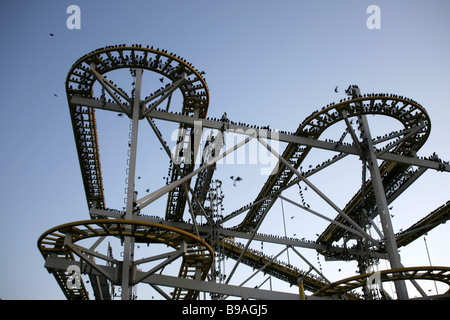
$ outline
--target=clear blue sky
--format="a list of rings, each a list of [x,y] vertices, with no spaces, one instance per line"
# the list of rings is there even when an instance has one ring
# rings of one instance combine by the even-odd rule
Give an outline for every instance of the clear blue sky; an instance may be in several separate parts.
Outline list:
[[[21,1],[3,0],[0,4],[0,66],[2,74],[0,130],[1,170],[0,191],[2,207],[0,229],[2,248],[0,252],[0,299],[63,299],[62,294],[53,278],[47,272],[36,244],[38,237],[53,226],[73,221],[87,219],[88,215],[64,88],[66,76],[72,64],[83,55],[95,49],[109,45],[138,43],[166,49],[185,58],[200,70],[205,70],[207,83],[210,90],[209,117],[219,117],[226,111],[230,119],[293,132],[303,120],[315,110],[345,97],[343,93],[335,94],[334,87],[346,88],[350,84],[358,84],[363,92],[388,92],[410,97],[423,105],[430,115],[432,126],[431,137],[418,155],[430,156],[435,151],[444,159],[450,160],[449,138],[450,66],[449,54],[450,1],[380,1],[351,0],[339,1],[268,1],[264,0],[228,1],[136,1]],[[394,229],[406,228],[449,199],[449,174],[428,172],[394,204]],[[448,245],[449,227],[448,223],[429,233],[427,238],[433,265],[450,265]],[[401,252],[404,265],[411,266],[429,264],[422,237]],[[81,30],[69,30],[66,26],[67,6],[77,4],[81,10]],[[366,26],[367,6],[377,4],[381,10],[381,30],[369,30]],[[241,200],[227,179],[226,208],[228,213],[254,199]],[[240,187],[257,193],[260,187],[246,175]],[[348,187],[348,197],[340,199],[338,195],[329,196],[344,205],[358,188],[357,184]],[[111,150],[116,142],[106,134],[102,137],[105,150]],[[290,225],[290,232],[302,238],[301,226]],[[332,184],[346,188],[346,181],[334,180]],[[125,169],[119,168],[118,180],[123,181]],[[360,165],[346,168],[361,173]],[[343,276],[330,271],[333,281]],[[120,201],[110,200],[118,208]],[[355,275],[353,268],[347,275]],[[335,211],[328,214],[334,219]]]

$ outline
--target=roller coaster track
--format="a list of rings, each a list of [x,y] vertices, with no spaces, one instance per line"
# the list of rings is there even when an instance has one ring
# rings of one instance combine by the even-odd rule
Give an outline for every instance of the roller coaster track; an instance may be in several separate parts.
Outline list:
[[[168,85],[147,97],[145,101],[156,101],[149,105],[151,109],[156,108],[162,100],[172,93],[175,89],[179,89],[183,97],[183,102],[181,114],[191,116],[200,119],[206,117],[209,103],[209,95],[207,86],[200,72],[180,57],[166,51],[147,47],[136,46],[117,45],[96,50],[87,54],[74,63],[67,76],[66,85],[67,96],[79,161],[87,202],[89,208],[105,208],[105,201],[103,191],[103,183],[94,108],[84,105],[82,99],[100,99],[93,96],[93,85],[97,81],[102,83],[114,101],[102,100],[103,105],[110,102],[114,102],[123,108],[120,111],[131,116],[132,97],[128,96],[123,90],[106,80],[106,74],[114,70],[139,68],[155,72],[172,81],[172,87]],[[180,220],[186,203],[186,195],[182,185],[169,192],[167,203],[166,219]],[[71,290],[66,287],[67,274],[56,269],[52,271],[67,297],[71,299],[76,297],[87,298],[84,285],[81,289]],[[180,171],[173,170],[170,178],[171,182],[177,180],[182,176],[189,174],[194,168],[194,151],[186,156],[191,158],[179,165]],[[193,128],[180,123],[180,143],[185,137],[190,138],[193,133]],[[197,294],[193,292],[187,292],[178,289],[174,291],[177,298],[187,297],[192,298]],[[187,263],[183,263],[184,269],[180,270],[180,276],[189,277],[192,272],[192,267]],[[94,214],[91,218],[98,219]],[[71,259],[69,255],[64,259]],[[91,65],[95,65],[94,71]]]
[[[364,114],[366,115],[375,114],[391,117],[401,122],[406,130],[413,130],[419,128],[416,132],[389,151],[409,156],[423,145],[429,135],[430,125],[430,120],[424,108],[412,100],[389,95],[372,95],[343,101],[324,108],[319,112],[315,112],[301,123],[294,135],[318,139],[322,133],[332,125],[344,120],[344,112],[347,118]],[[277,172],[269,177],[259,194],[254,202],[267,198],[257,206],[252,206],[244,220],[236,229],[240,230],[249,230],[257,225],[258,221],[277,199],[275,195],[278,189],[286,186],[291,180],[294,174],[284,163],[278,162]],[[286,147],[282,155],[294,168],[298,169],[312,148],[292,143]],[[380,167],[380,171],[384,173],[390,172],[398,166],[405,167],[401,164],[385,162]],[[324,234],[320,237],[320,241],[328,236]],[[336,228],[333,224],[330,228]]]
[[[335,105],[324,108],[319,112],[314,113],[302,123],[297,131],[296,135],[312,137],[316,139],[328,128],[339,121],[344,121],[343,110],[348,118],[362,114],[383,114],[396,119],[402,123],[406,134],[412,131],[416,132],[388,151],[403,155],[410,156],[416,153],[425,142],[429,135],[430,125],[430,120],[424,108],[412,100],[401,97],[382,95],[372,95],[348,100]],[[248,232],[252,230],[277,199],[277,190],[284,188],[291,182],[294,173],[280,161],[277,166],[278,171],[269,178],[254,202],[260,205],[252,206],[243,222],[235,229]],[[406,188],[423,174],[424,169],[415,169],[411,166],[400,163],[385,161],[380,165],[380,171],[389,203],[399,196]],[[441,223],[445,223],[450,218],[449,207],[447,203],[404,232],[398,235],[397,242],[399,246],[406,245]],[[368,216],[373,219],[377,214],[375,197],[370,179],[365,184],[365,192],[363,197],[361,189],[343,210],[352,220],[360,223],[362,208],[362,200],[364,196],[364,207],[368,212]],[[299,168],[311,148],[294,144],[289,144],[282,155],[295,169]],[[349,232],[333,223],[318,238],[317,242],[329,246]],[[338,215],[334,220],[349,227],[350,223],[342,215]],[[275,262],[267,267],[267,272],[281,268]],[[321,251],[321,254],[341,256],[332,252]],[[309,286],[307,279],[305,287],[316,291],[318,287]],[[252,261],[246,254],[243,261]],[[253,260],[253,265],[257,265],[258,258]],[[295,280],[295,276],[291,276],[289,281]],[[308,175],[308,171],[303,174]],[[363,108],[358,107],[361,104]]]
[[[194,188],[194,194],[191,201],[193,209],[195,215],[199,215],[203,214],[202,209],[201,211],[200,206],[204,207],[204,204],[207,198],[207,194],[209,191],[214,172],[216,166],[215,164],[204,170],[197,175],[197,177]],[[203,150],[208,150],[208,146],[209,147],[213,145],[214,138],[212,138],[206,142]],[[206,163],[206,159],[202,158],[201,167]],[[215,154],[214,149],[212,149],[211,155],[214,156]],[[198,202],[193,198],[196,197]]]
[[[245,251],[242,261],[245,264],[255,269],[261,268],[263,273],[270,275],[292,285],[297,285],[299,280],[302,279],[305,289],[310,291],[315,292],[329,285],[325,280],[316,276],[308,275],[307,271],[299,269],[281,261],[275,260],[261,252],[253,249]],[[221,244],[225,251],[227,257],[237,260],[241,254],[245,246],[241,244],[235,244],[225,240]],[[351,293],[346,294],[346,298],[350,300],[359,300],[360,298],[356,294],[349,292]]]
[[[201,239],[188,232],[159,224],[116,219],[95,219],[93,220],[80,221],[57,226],[47,231],[38,239],[38,247],[44,259],[53,258],[66,261],[66,265],[79,265],[80,262],[75,259],[76,254],[86,264],[99,272],[113,283],[117,285],[120,281],[115,274],[108,273],[104,265],[96,264],[92,257],[96,254],[90,249],[76,244],[90,238],[113,237],[123,240],[127,236],[134,237],[137,243],[151,244],[161,243],[180,251],[183,241],[186,245],[179,272],[179,276],[185,278],[195,278],[201,280],[205,279],[211,266],[214,257],[214,253],[210,246]],[[55,277],[63,292],[68,299],[88,299],[85,285],[80,278],[79,288],[68,286],[68,281],[71,273],[63,269],[47,268]],[[176,288],[173,295],[173,299],[194,299],[199,295],[197,291]],[[102,259],[118,267],[122,262],[109,257],[97,256],[98,259]]]
[[[144,111],[140,118],[146,118],[154,125],[151,115],[159,113],[157,107],[178,88],[184,98],[180,115],[194,120],[206,120],[209,103],[209,92],[202,74],[182,58],[166,51],[137,45],[130,46],[118,45],[95,50],[79,59],[70,69],[66,82],[66,91],[88,209],[106,209],[94,107],[91,101],[96,101],[96,107],[123,113],[132,117],[133,98],[106,78],[107,73],[121,69],[129,70],[140,69],[157,73],[172,82],[144,99]],[[186,245],[178,277],[205,280],[214,258],[214,253],[210,246],[198,236],[176,228],[134,220],[107,219],[90,211],[92,220],[66,224],[52,229],[43,234],[37,244],[45,259],[58,259],[66,264],[77,263],[76,256],[96,266],[74,243],[88,238],[112,236],[116,238],[133,237],[137,243],[162,243],[181,251],[183,241]],[[403,125],[402,130],[389,136],[373,139],[375,144],[398,138],[383,149],[376,149],[377,154],[388,154],[414,158],[430,134],[430,119],[424,108],[413,100],[394,95],[380,94],[371,94],[342,100],[314,112],[304,120],[292,135],[318,141],[323,132],[335,124],[365,115],[381,115],[395,119]],[[303,171],[302,164],[314,146],[290,142],[280,157],[290,165],[280,161],[264,185],[243,219],[233,230],[252,234],[279,197],[279,190],[289,187],[295,181],[293,167],[306,177],[314,173],[314,169]],[[264,272],[294,285],[302,277],[305,288],[322,296],[343,295],[348,299],[360,299],[348,288],[336,290],[336,284],[331,285],[323,280],[280,261],[273,261],[261,252],[251,249],[245,250],[240,246],[224,240],[221,244],[225,255],[253,267],[264,268]],[[384,160],[379,167],[387,200],[391,202],[424,173],[426,168],[415,169],[414,166],[391,160]],[[194,171],[196,148],[185,148],[186,144],[192,145],[192,137],[200,136],[191,122],[179,121],[178,139],[175,154],[182,152],[186,160],[177,164],[177,170],[172,169],[169,183],[176,182]],[[396,235],[398,246],[406,245],[438,225],[447,221],[450,216],[450,206],[448,202],[406,230]],[[363,208],[372,220],[378,213],[371,180],[367,180],[342,211],[351,219],[360,224]],[[182,220],[188,199],[187,188],[190,184],[190,179],[168,191],[165,220],[177,222]],[[194,214],[200,214],[215,168],[212,166],[198,173],[191,202]],[[340,226],[350,226],[350,222],[339,214],[319,237],[316,242],[331,248],[332,244],[347,235],[348,231]],[[48,267],[68,299],[88,299],[85,283],[75,289],[67,284],[72,274],[63,269]],[[172,299],[196,299],[199,291],[175,288]],[[96,280],[98,288],[107,279],[119,286],[119,280],[98,266],[99,273],[105,273]],[[98,81],[112,98],[112,102],[94,95],[94,85]],[[450,171],[449,166],[434,155],[429,159],[440,163],[444,171]],[[111,257],[106,260],[117,266],[121,263]],[[334,141],[337,152],[343,141]],[[416,273],[411,277],[426,277],[425,273]],[[320,251],[324,254],[332,256],[334,252]],[[175,114],[166,112],[162,119]],[[432,278],[437,277],[443,273],[432,273]],[[226,219],[236,215],[234,211]],[[170,121],[178,122],[175,116]]]
[[[399,247],[407,245],[428,232],[434,228],[438,225],[444,223],[450,219],[450,200],[447,203],[443,205],[436,209],[428,215],[417,222],[407,229],[403,231],[396,234],[396,240]]]
[[[101,77],[108,72],[120,69],[129,69],[138,68],[148,70],[159,74],[167,78],[174,83],[178,83],[184,75],[185,79],[178,87],[183,97],[183,104],[181,114],[187,115],[201,119],[206,117],[209,103],[209,92],[201,73],[180,57],[170,54],[163,50],[135,46],[117,45],[96,50],[82,57],[74,64],[69,72],[66,82],[66,90],[84,186],[89,207],[105,208],[104,200],[99,152],[98,146],[94,108],[84,106],[79,98],[96,99],[93,95],[93,86],[96,81],[103,81],[110,89],[114,101],[122,107],[124,113],[130,114],[129,107],[132,99],[123,91]],[[186,193],[181,185],[169,193],[167,205],[166,218],[170,219],[179,220],[184,210],[186,202]],[[172,170],[171,182],[179,179],[181,175],[187,175],[194,169],[193,151],[190,160],[180,164],[181,173],[176,170]],[[148,99],[162,97],[170,94],[173,88],[167,87],[152,94]],[[180,125],[180,138],[191,137],[193,128]],[[155,108],[161,100],[157,100],[151,107]],[[91,64],[95,64],[95,74],[91,68]]]
[[[295,134],[301,136],[306,136],[318,139],[321,134],[332,125],[344,120],[343,111],[347,118],[364,114],[368,115],[373,114],[383,115],[394,118],[401,122],[404,128],[405,135],[409,132],[415,132],[388,151],[390,152],[408,156],[414,155],[425,142],[429,135],[430,125],[430,120],[424,108],[413,100],[391,95],[372,94],[368,96],[345,100],[337,104],[325,107],[319,112],[315,112],[300,125]],[[294,173],[281,162],[279,162],[277,172],[269,178],[254,202],[260,202],[260,205],[252,206],[244,220],[236,229],[249,231],[256,226],[260,218],[264,216],[264,212],[269,209],[277,199],[276,193],[278,189],[285,187],[292,179]],[[388,201],[391,202],[424,172],[424,169],[416,170],[411,166],[389,161],[385,161],[379,166]],[[289,144],[282,155],[297,170],[312,148],[294,144]],[[331,224],[319,237],[317,242],[329,245],[338,240],[348,232],[335,224]],[[353,221],[360,222],[362,193],[361,189],[343,210]],[[377,215],[375,199],[371,183],[369,179],[365,184],[364,202],[369,217],[373,219]],[[349,226],[348,221],[339,214],[334,220]],[[376,139],[382,141],[385,137]],[[448,220],[447,216],[441,222]],[[430,217],[429,221],[436,220]],[[259,199],[265,199],[262,203]],[[432,224],[433,228],[437,224]]]
[[[378,272],[381,282],[388,282],[402,280],[429,280],[442,282],[449,286],[450,286],[450,267],[411,267],[409,268],[403,268],[384,270]],[[374,275],[374,271],[370,273],[364,274],[340,280],[322,288],[314,293],[313,296],[331,297],[336,296],[340,297],[344,295],[348,292],[367,285],[368,278]],[[449,291],[448,291],[442,296],[434,297],[437,299],[448,299]],[[386,297],[385,293],[381,293],[384,299],[390,299],[390,297]]]

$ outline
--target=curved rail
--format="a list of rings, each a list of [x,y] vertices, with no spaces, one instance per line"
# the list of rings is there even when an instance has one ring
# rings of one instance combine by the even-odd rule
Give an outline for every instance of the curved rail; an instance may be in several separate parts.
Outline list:
[[[79,221],[65,224],[55,227],[42,234],[38,241],[38,247],[45,260],[50,257],[67,260],[75,262],[75,257],[68,243],[75,243],[89,238],[110,236],[122,239],[127,236],[132,237],[139,243],[161,243],[176,249],[180,249],[181,242],[185,242],[187,246],[180,269],[179,276],[183,277],[192,278],[196,272],[200,271],[200,279],[205,280],[214,258],[214,252],[210,246],[203,240],[188,232],[172,227],[154,223],[130,220],[108,219],[91,220]],[[70,274],[65,270],[49,268],[49,270],[54,276],[68,299],[87,299],[86,288],[82,282],[80,290],[67,287],[67,281]],[[192,299],[199,295],[197,291],[189,290],[175,289],[173,299]],[[111,281],[119,283],[117,279]],[[192,274],[192,270],[197,271]]]
[[[379,271],[380,281],[384,282],[400,280],[430,280],[442,282],[446,284],[450,287],[450,267],[412,267],[408,268],[402,268],[385,270]],[[343,279],[339,281],[330,284],[314,293],[313,296],[330,297],[334,296],[340,298],[348,292],[367,285],[367,279],[375,274],[374,272]]]

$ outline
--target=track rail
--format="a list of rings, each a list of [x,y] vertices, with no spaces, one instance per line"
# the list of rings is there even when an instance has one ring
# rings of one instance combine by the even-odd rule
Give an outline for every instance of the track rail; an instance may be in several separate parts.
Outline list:
[[[428,215],[417,222],[407,229],[397,234],[396,235],[396,240],[399,247],[407,245],[420,237],[428,232],[434,228],[438,225],[444,223],[450,219],[450,200],[443,205],[439,207],[432,212]]]

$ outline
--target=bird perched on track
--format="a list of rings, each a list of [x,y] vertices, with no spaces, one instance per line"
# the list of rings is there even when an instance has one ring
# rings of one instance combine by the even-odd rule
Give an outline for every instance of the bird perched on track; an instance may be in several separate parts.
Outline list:
[[[225,111],[224,114],[222,116],[221,121],[227,121],[227,114]]]

